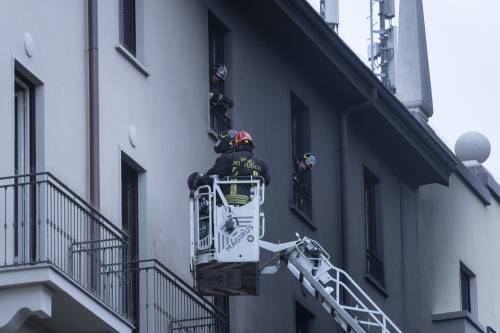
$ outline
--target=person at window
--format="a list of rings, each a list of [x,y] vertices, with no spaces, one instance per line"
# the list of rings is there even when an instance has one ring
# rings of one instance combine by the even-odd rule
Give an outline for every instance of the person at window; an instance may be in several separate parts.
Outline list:
[[[295,171],[293,175],[293,180],[297,183],[303,185],[300,183],[302,183],[301,179],[303,179],[303,175],[306,173],[311,171],[315,166],[317,161],[317,157],[312,153],[305,153],[302,157],[296,160],[294,165]]]
[[[227,111],[229,109],[233,107],[234,103],[230,98],[224,95],[222,90],[223,84],[227,76],[228,72],[226,66],[223,64],[216,64],[211,67],[210,74],[210,89],[209,96],[210,104],[210,108],[222,115],[224,115]]]

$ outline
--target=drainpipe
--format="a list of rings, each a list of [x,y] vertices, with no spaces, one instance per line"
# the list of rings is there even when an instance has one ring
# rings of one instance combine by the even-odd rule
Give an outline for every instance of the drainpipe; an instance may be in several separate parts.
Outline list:
[[[340,231],[341,239],[341,252],[340,256],[341,262],[341,268],[347,272],[347,239],[348,207],[348,172],[349,168],[348,157],[349,157],[348,150],[348,122],[350,115],[365,110],[373,105],[377,101],[378,97],[377,89],[374,88],[371,92],[369,99],[365,102],[348,107],[341,113],[340,122],[340,177],[341,185],[340,189],[341,209]]]
[[[98,21],[97,0],[88,0],[87,4],[88,24],[88,52],[89,88],[89,99],[88,103],[89,107],[89,176],[90,202],[94,208],[99,209],[100,203],[100,189],[99,166],[99,91],[98,68]]]

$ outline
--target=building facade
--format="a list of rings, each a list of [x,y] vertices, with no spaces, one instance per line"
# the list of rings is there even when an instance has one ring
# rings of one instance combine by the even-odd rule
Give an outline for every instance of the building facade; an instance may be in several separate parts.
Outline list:
[[[257,155],[267,162],[273,178],[266,194],[266,241],[293,241],[295,232],[319,241],[332,256],[334,265],[343,267],[404,332],[431,332],[432,316],[453,311],[460,290],[450,283],[448,291],[434,282],[448,279],[439,269],[458,254],[460,239],[439,233],[435,204],[454,205],[457,196],[471,195],[454,174],[458,161],[377,79],[304,0],[285,0],[240,2],[210,1],[113,0],[109,1],[6,1],[0,14],[2,45],[0,52],[0,123],[1,129],[0,198],[4,226],[1,235],[0,303],[12,309],[1,314],[0,329],[6,332],[181,332],[195,326],[199,332],[341,332],[332,317],[285,272],[261,277],[259,296],[232,297],[228,300],[201,297],[191,287],[189,206],[186,180],[191,171],[206,171],[216,158],[212,148],[217,134],[224,126],[247,130],[254,137]],[[235,102],[224,117],[213,113],[209,104],[209,67],[223,62],[230,71],[222,89]],[[295,158],[311,150],[320,158],[311,176],[298,185],[293,179]],[[443,239],[452,243],[446,257],[435,256]],[[478,289],[478,300],[494,307],[494,297],[482,296],[486,289]],[[474,268],[475,258],[463,255],[464,264],[474,272],[488,268]],[[498,320],[492,312],[478,318],[491,326]]]

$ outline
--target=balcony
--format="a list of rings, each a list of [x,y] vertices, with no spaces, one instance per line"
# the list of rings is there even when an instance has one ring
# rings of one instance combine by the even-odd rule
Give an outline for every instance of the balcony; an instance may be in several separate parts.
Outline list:
[[[227,332],[227,319],[208,301],[199,295],[188,285],[156,260],[130,261],[128,235],[109,221],[50,173],[28,175],[0,178],[0,308],[9,309],[0,313],[0,332],[15,332],[24,325],[39,327],[52,332],[94,332],[98,331],[121,332],[186,332],[196,328],[196,332]]]

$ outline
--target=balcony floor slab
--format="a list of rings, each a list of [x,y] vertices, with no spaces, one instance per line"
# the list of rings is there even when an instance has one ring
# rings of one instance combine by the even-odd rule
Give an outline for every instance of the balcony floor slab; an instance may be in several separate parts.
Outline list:
[[[128,333],[133,331],[133,326],[81,287],[50,264],[37,264],[39,265],[4,268],[0,269],[0,293],[6,293],[10,290],[24,290],[17,297],[35,297],[41,296],[39,290],[49,290],[50,300],[44,299],[45,303],[49,302],[51,309],[45,308],[45,312],[41,311],[30,312],[28,317],[31,325],[35,325],[53,333],[64,332],[84,333],[95,332],[111,332]],[[21,298],[17,298],[17,302],[24,302]],[[27,303],[26,308],[31,304]]]

